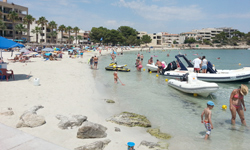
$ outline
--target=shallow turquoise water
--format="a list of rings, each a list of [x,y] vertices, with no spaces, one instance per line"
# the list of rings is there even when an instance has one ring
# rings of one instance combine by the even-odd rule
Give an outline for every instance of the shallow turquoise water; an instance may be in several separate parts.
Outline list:
[[[242,127],[238,115],[236,121],[236,127],[233,131],[230,123],[231,115],[230,110],[223,111],[220,106],[225,105],[229,106],[229,97],[233,89],[237,88],[241,83],[220,83],[218,84],[220,88],[217,92],[206,98],[202,97],[194,97],[190,94],[186,94],[169,87],[165,81],[166,77],[162,76],[156,77],[155,73],[150,74],[146,71],[138,72],[134,66],[136,55],[138,51],[127,52],[122,56],[117,55],[117,60],[118,64],[127,64],[127,67],[131,69],[131,72],[119,72],[118,75],[121,80],[126,86],[122,86],[121,84],[115,85],[113,81],[113,72],[104,69],[111,61],[109,56],[102,56],[100,59],[99,69],[95,71],[94,75],[98,85],[104,94],[108,95],[119,103],[118,111],[128,111],[138,113],[147,116],[152,123],[153,127],[159,127],[164,132],[170,133],[173,137],[169,142],[170,144],[170,149],[248,149],[248,144],[250,140],[250,131],[248,128]],[[158,59],[168,63],[175,60],[174,56],[179,53],[186,54],[188,59],[192,60],[197,57],[193,54],[197,53],[201,56],[205,55],[208,60],[215,64],[217,69],[237,69],[246,66],[250,66],[250,51],[244,50],[175,50],[157,51],[151,50],[151,54],[146,51],[142,52],[144,56],[143,68],[146,68],[147,60],[153,55],[158,55],[154,58],[154,62]],[[200,123],[200,115],[209,100],[215,101],[215,106],[212,112],[212,120],[214,127],[210,140],[205,143],[201,135],[204,135],[205,131],[204,125]],[[249,95],[245,97],[245,102],[247,110],[245,116],[247,124],[250,125],[250,97]],[[166,57],[169,52],[170,57]],[[249,83],[245,83],[249,88]],[[242,66],[238,66],[240,62]]]

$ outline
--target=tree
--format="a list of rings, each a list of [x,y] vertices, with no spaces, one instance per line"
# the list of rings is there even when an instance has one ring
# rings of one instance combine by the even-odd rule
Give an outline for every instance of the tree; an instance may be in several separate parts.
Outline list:
[[[42,31],[40,27],[36,26],[34,30],[33,28],[31,32],[34,34],[36,34],[36,43],[38,43],[38,35],[42,33]]]
[[[187,37],[184,42],[184,44],[192,44],[196,42],[196,41],[192,36],[191,38]]]
[[[46,20],[46,18],[42,16],[42,18],[41,16],[37,22],[38,25],[41,25],[41,30],[44,30],[44,26],[46,26],[48,22],[48,20]],[[42,40],[44,35],[44,33],[42,36]]]
[[[72,35],[70,35],[72,31],[72,27],[70,26],[69,25],[66,29],[66,31],[68,34],[68,43],[70,43],[71,39],[70,41],[71,36]]]
[[[50,38],[51,36],[51,41],[49,42],[53,43],[53,38],[57,36],[58,33],[55,31],[53,31],[49,33]]]
[[[27,33],[28,37],[28,42],[30,42],[30,23],[31,25],[34,20],[35,22],[35,18],[32,18],[34,17],[30,15],[26,15],[24,18],[23,23],[26,24],[27,24],[28,32],[27,31],[28,35]]]
[[[125,43],[129,40],[128,39],[133,37],[133,39],[138,37],[137,36],[138,32],[134,29],[128,26],[120,26],[118,29],[118,30],[122,35],[124,38],[122,39],[125,39],[121,42],[124,42],[125,46],[126,45],[130,43]],[[131,41],[130,42],[131,44]]]
[[[137,37],[135,36],[131,35],[127,38],[126,43],[130,45],[135,45],[136,43]]]
[[[91,40],[95,42],[96,43],[100,42],[101,37],[102,38],[104,43],[108,42],[105,40],[108,38],[106,38],[108,30],[109,29],[102,27],[98,27],[100,28],[93,27],[91,30],[91,32],[89,36],[90,36]]]
[[[66,26],[64,25],[60,25],[58,29],[61,33],[61,43],[62,45],[63,33],[66,29]]]
[[[117,43],[122,41],[123,39],[123,38],[122,34],[118,31],[114,29],[110,30],[108,30],[106,34],[104,42],[107,43],[112,43],[112,45],[116,45]]]
[[[178,44],[175,39],[173,42],[173,44]]]
[[[19,36],[18,36],[19,38],[20,40],[23,32],[27,32],[27,30],[24,26],[23,24],[17,24],[15,27],[16,31],[17,31]]]
[[[73,30],[75,34],[76,43],[77,45],[77,34],[79,33],[80,29],[78,27],[74,27]]]
[[[4,23],[1,19],[0,22],[0,30],[5,30],[6,28],[5,24]]]
[[[84,38],[80,35],[77,36],[78,42],[79,45],[80,41],[81,40]]]
[[[69,39],[69,43],[70,43],[74,40],[74,36],[70,36]]]
[[[53,35],[55,35],[54,30],[56,33],[57,28],[57,23],[56,25],[55,21],[50,21],[48,24],[48,26],[51,30],[50,36],[51,38],[51,43],[53,43],[53,37],[57,37]],[[58,34],[56,34],[56,35],[57,35]],[[54,36],[51,36],[52,35]],[[57,41],[57,40],[56,39],[56,41]]]
[[[224,33],[226,32],[222,32],[220,33],[216,35],[214,35],[216,36],[211,39],[213,39],[213,43],[214,43],[217,42],[215,43],[227,44],[228,39],[227,36],[229,34]]]
[[[13,41],[15,38],[15,23],[18,19],[18,14],[14,11],[10,11],[8,15],[7,14],[7,19],[12,21],[13,33]]]
[[[144,42],[146,45],[152,41],[151,37],[147,35],[143,35],[141,39],[143,44]]]

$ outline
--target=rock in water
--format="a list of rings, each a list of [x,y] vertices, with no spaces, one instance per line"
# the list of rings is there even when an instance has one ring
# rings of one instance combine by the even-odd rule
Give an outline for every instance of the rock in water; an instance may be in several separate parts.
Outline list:
[[[103,138],[107,136],[106,132],[107,128],[99,124],[94,123],[86,121],[85,121],[78,130],[77,134],[77,138],[83,138],[81,139],[92,138]]]
[[[121,132],[120,128],[116,127],[115,128],[115,132]]]
[[[142,145],[147,147],[151,149],[154,149],[159,150],[159,149],[163,150],[164,148],[164,150],[168,149],[168,145],[170,144],[164,142],[160,142],[156,143],[150,142],[144,140],[144,141],[141,142],[139,146]]]
[[[14,115],[14,111],[13,113],[12,108],[2,108],[0,112],[0,116],[1,115],[9,116]]]
[[[16,126],[17,128],[24,127],[31,127],[31,128],[40,126],[46,123],[45,118],[43,116],[37,115],[36,111],[41,108],[43,108],[43,106],[39,105],[40,106],[35,106],[30,109],[26,111],[22,114],[18,123]]]
[[[137,126],[142,127],[151,127],[151,123],[150,122],[145,116],[133,113],[128,112],[124,112],[120,114],[110,118],[111,119],[107,119],[107,121],[113,122],[119,124],[119,125],[123,125],[131,127]]]
[[[115,101],[110,99],[105,99],[107,103],[115,103]]]
[[[93,143],[89,144],[79,147],[75,148],[75,150],[103,150],[105,147],[107,145],[112,141],[108,139],[107,140],[99,141],[97,141]]]
[[[170,139],[171,137],[171,135],[164,133],[160,132],[160,129],[148,129],[147,132],[151,134],[151,135],[157,137],[155,138],[164,139]]]
[[[83,122],[87,120],[87,117],[85,116],[79,115],[75,115],[70,118],[66,117],[67,116],[58,115],[55,117],[61,121],[58,123],[58,127],[62,129],[68,129],[69,127],[71,128],[75,126],[79,126],[82,125]]]

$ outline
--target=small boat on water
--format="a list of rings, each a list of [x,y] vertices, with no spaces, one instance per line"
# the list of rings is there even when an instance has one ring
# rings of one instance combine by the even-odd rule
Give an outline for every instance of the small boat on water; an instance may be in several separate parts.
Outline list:
[[[216,70],[214,66],[213,66],[211,62],[208,62],[207,69],[207,73],[197,73],[197,78],[200,80],[205,81],[220,82],[224,82],[243,81],[250,81],[250,67],[244,67],[240,69],[232,70]],[[193,64],[191,64],[187,58],[183,55],[180,54],[175,56],[178,62],[180,67],[176,67],[173,69],[168,69],[168,68],[163,71],[163,74],[168,77],[173,78],[179,78],[183,76],[184,74],[189,73],[193,73],[194,71]],[[180,58],[183,58],[186,63],[188,65],[187,67],[185,66]]]
[[[117,65],[117,63],[113,63],[113,62],[109,64],[110,65],[104,68],[108,71],[115,71],[118,70],[116,71],[126,72],[130,72],[130,69],[124,67],[128,66],[126,65]]]
[[[148,64],[146,65],[149,71],[156,72],[157,72],[158,66],[155,66],[154,62],[153,64]],[[168,66],[166,64],[163,60],[162,63],[164,67],[165,65],[164,69]]]
[[[211,83],[203,81],[197,79],[196,74],[189,74],[191,75],[185,74],[182,80],[178,80],[172,79],[169,80],[168,83],[169,86],[174,88],[180,91],[187,93],[193,94],[195,93],[201,96],[206,97],[210,94],[217,91],[219,87],[216,83]]]

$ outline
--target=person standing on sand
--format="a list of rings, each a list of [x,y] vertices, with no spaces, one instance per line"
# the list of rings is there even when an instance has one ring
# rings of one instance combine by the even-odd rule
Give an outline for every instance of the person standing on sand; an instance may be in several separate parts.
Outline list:
[[[241,85],[238,89],[234,89],[231,94],[230,99],[230,109],[232,116],[231,122],[234,126],[235,123],[236,113],[237,112],[241,120],[241,123],[246,126],[246,122],[244,116],[244,112],[245,110],[246,112],[246,109],[244,101],[244,96],[248,94],[248,87],[246,85],[242,84]],[[244,110],[243,112],[243,108],[244,108]],[[241,106],[243,105],[243,107]]]
[[[205,108],[201,115],[201,123],[204,123],[206,129],[206,133],[205,140],[207,140],[207,139],[211,133],[211,129],[213,129],[213,125],[211,120],[212,114],[211,109],[213,109],[214,105],[215,104],[211,101],[208,101],[207,104],[207,108]],[[205,114],[205,118],[203,122],[203,117]]]
[[[93,59],[94,59],[94,65],[95,69],[97,69],[98,61],[98,59],[96,55]]]
[[[94,57],[91,57],[90,59],[90,63],[91,69],[93,69],[93,65],[92,67],[93,64],[93,61]]]

